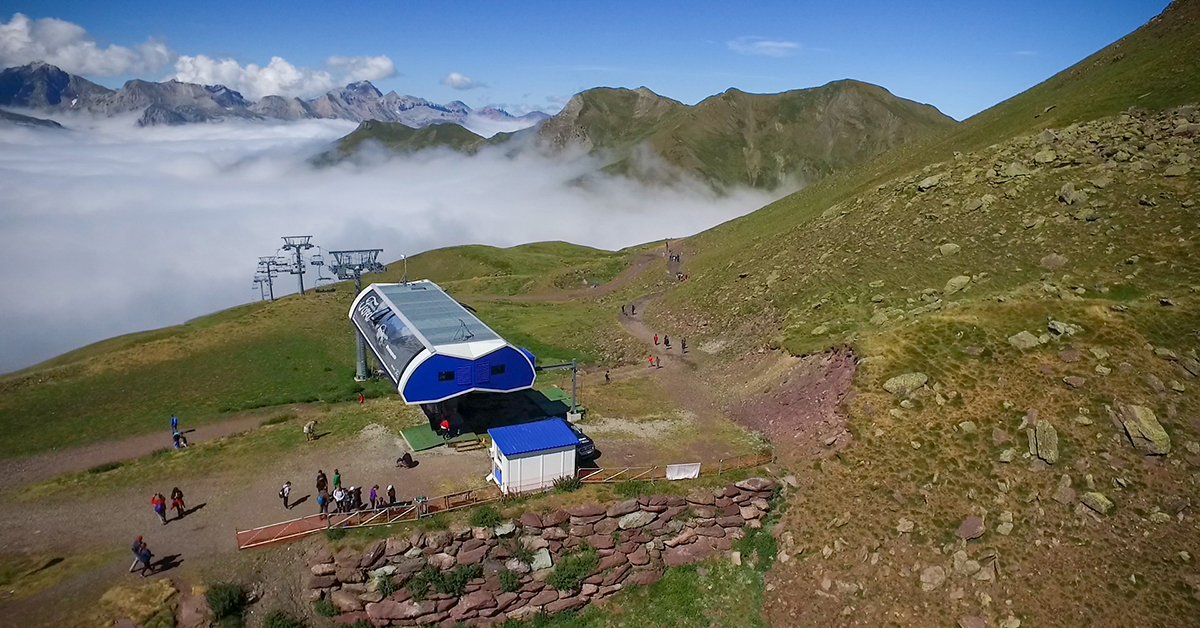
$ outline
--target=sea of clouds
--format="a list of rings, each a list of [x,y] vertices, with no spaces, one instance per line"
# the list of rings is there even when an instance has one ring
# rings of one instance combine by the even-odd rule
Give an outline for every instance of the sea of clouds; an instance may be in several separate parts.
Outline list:
[[[438,247],[469,243],[503,246],[556,239],[608,249],[688,235],[761,207],[775,196],[747,190],[717,196],[702,184],[647,187],[625,178],[591,177],[581,186],[578,177],[596,170],[593,158],[551,159],[527,150],[515,156],[493,148],[471,157],[448,151],[429,151],[403,157],[368,150],[369,158],[318,169],[308,161],[356,126],[352,123],[328,120],[281,123],[250,122],[138,128],[132,119],[58,118],[67,131],[0,128],[0,336],[0,373],[18,369],[80,346],[123,333],[169,325],[258,298],[252,283],[258,256],[275,254],[283,235],[310,234],[323,249],[383,247],[386,262]],[[286,275],[276,281],[276,295],[294,290],[294,278]]]

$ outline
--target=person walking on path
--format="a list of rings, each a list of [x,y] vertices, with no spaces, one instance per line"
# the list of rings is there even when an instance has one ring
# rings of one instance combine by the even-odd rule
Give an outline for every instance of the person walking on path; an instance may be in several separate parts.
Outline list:
[[[661,368],[661,357],[656,355],[655,360],[655,367],[657,368]]]
[[[324,470],[319,470],[316,479],[316,490],[319,492],[324,491],[328,488],[328,484],[326,476],[323,471]]]
[[[624,317],[627,313],[627,306],[623,304],[621,307],[621,313]]]
[[[171,492],[170,497],[171,500],[170,507],[176,511],[176,518],[181,519],[183,518],[186,508],[182,491],[178,487],[174,487]]]
[[[654,366],[654,356],[652,355],[648,355],[648,358],[649,366],[652,367]]]
[[[669,336],[665,334],[664,333],[663,339],[663,343],[665,347],[669,350],[670,348]]]
[[[631,304],[631,316],[636,316],[636,304]]]
[[[681,340],[681,353],[686,353],[687,351],[687,346],[686,337],[682,337]]]
[[[379,506],[378,501],[378,492],[379,486],[374,484],[370,490],[369,496],[370,506],[373,511]]]
[[[286,481],[279,491],[279,497],[282,499],[284,508],[290,510],[289,500],[290,498],[291,485],[290,481]]]
[[[386,492],[389,506],[396,504],[396,495],[395,490],[393,485],[388,485]]]
[[[160,519],[162,525],[167,525],[166,510],[166,499],[159,493],[155,493],[152,497],[151,501],[154,511]]]
[[[659,346],[659,337],[657,333],[653,335],[653,341],[655,346]]]
[[[131,547],[131,550],[135,558],[129,569],[129,573],[132,573],[140,562],[139,555],[143,547],[145,547],[142,536],[137,536]]]
[[[173,434],[179,433],[178,424],[178,419],[176,415],[171,415],[170,422],[171,430]]]
[[[327,493],[324,489],[318,492],[317,501],[319,508],[319,515],[328,516],[328,503],[329,499]]]
[[[342,483],[341,482],[341,477],[340,472],[336,467],[335,469],[333,479],[333,486],[335,489],[341,488]]]
[[[610,383],[610,372],[606,369],[605,376],[605,382],[606,384]]]
[[[317,423],[315,420],[311,420],[305,424],[303,428],[303,432],[307,441],[315,440],[315,434]]]
[[[365,398],[363,394],[364,393],[359,392],[358,395],[358,401],[361,405],[365,403]]]
[[[132,548],[138,563],[142,564],[140,574],[143,578],[146,577],[148,571],[153,574],[152,561],[153,555],[146,544],[142,541],[142,537],[138,536]]]

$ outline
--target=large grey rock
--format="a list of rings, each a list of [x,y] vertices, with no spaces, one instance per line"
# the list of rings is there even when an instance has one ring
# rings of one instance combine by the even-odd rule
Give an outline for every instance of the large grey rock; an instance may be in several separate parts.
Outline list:
[[[908,396],[926,384],[928,377],[926,374],[917,372],[900,375],[891,378],[886,381],[883,386],[886,391],[898,396]]]
[[[1165,455],[1171,451],[1171,443],[1169,435],[1158,421],[1154,413],[1148,408],[1136,405],[1126,405],[1120,409],[1120,419],[1133,445],[1143,452],[1153,455]]]
[[[1031,349],[1040,345],[1041,341],[1038,337],[1027,331],[1022,331],[1008,338],[1009,343],[1018,349],[1023,350]]]
[[[330,602],[343,613],[359,611],[363,609],[363,605],[355,594],[349,591],[340,589],[330,592]]]
[[[657,514],[644,511],[637,511],[622,516],[618,521],[618,527],[622,530],[628,530],[642,527],[657,519]]]
[[[955,254],[959,252],[961,248],[958,244],[950,243],[946,243],[939,246],[938,249],[941,255],[947,257]]]
[[[950,296],[962,290],[970,283],[971,279],[969,276],[961,275],[952,278],[947,281],[943,291],[945,296]]]
[[[1049,270],[1056,270],[1064,266],[1069,262],[1068,258],[1057,253],[1052,253],[1041,258],[1040,263],[1041,266]]]
[[[1059,459],[1058,436],[1057,432],[1053,425],[1044,419],[1039,419],[1035,425],[1035,431],[1037,455],[1039,458],[1050,464],[1056,463]]]
[[[1077,190],[1073,183],[1068,182],[1061,187],[1057,196],[1060,201],[1069,205],[1081,204],[1087,201],[1088,197],[1087,193],[1082,190]]]
[[[1113,502],[1100,492],[1084,492],[1080,497],[1080,500],[1084,505],[1101,514],[1106,514],[1113,508]]]
[[[532,570],[537,571],[544,569],[548,569],[553,566],[553,561],[550,552],[548,548],[542,548],[535,552],[530,566]]]
[[[752,477],[735,483],[735,486],[740,489],[755,492],[765,492],[772,491],[776,485],[775,481],[760,477]]]
[[[946,575],[942,566],[931,566],[923,570],[920,577],[922,591],[933,591],[942,585],[946,579]]]
[[[939,184],[941,177],[940,173],[939,175],[934,175],[927,177],[918,183],[918,189],[921,191],[925,191],[931,189]]]

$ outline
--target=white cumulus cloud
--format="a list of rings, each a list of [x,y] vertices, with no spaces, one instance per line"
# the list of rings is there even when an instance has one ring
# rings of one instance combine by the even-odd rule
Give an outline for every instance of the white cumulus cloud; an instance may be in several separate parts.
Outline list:
[[[156,70],[170,63],[176,54],[162,42],[150,39],[132,49],[117,45],[99,46],[85,29],[75,24],[54,18],[32,19],[17,12],[8,23],[0,23],[0,67],[11,67],[41,61],[54,65],[69,73],[94,76],[115,76]]]
[[[485,84],[474,80],[457,72],[452,72],[441,80],[440,83],[457,90],[466,90],[481,87],[485,87]]]
[[[383,79],[396,74],[393,62],[387,56],[369,57],[330,57],[325,64],[333,71],[296,66],[277,55],[266,66],[250,63],[243,65],[233,59],[216,59],[203,55],[179,56],[175,63],[175,74],[169,77],[180,81],[207,84],[220,84],[240,92],[248,98],[257,99],[270,95],[310,98],[351,82]]]
[[[776,57],[784,57],[793,55],[799,52],[801,48],[799,43],[788,41],[777,41],[759,37],[746,36],[727,41],[728,49],[740,54]]]

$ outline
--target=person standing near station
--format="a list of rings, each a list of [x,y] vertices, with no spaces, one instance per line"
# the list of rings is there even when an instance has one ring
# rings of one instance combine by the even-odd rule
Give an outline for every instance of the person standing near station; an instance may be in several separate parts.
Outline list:
[[[151,503],[154,511],[161,521],[162,525],[167,525],[166,510],[166,500],[160,493],[156,493],[152,496]]]
[[[279,497],[282,499],[284,508],[290,510],[289,500],[290,498],[291,485],[290,481],[286,481],[279,491]]]
[[[378,501],[378,493],[379,485],[373,485],[370,490],[369,497],[370,506],[373,511],[379,506]]]
[[[323,470],[319,470],[316,479],[315,487],[318,492],[325,491],[328,487],[328,482]]]
[[[318,492],[317,500],[319,508],[319,514],[326,516],[328,515],[328,507],[329,499],[328,494],[324,489]]]
[[[335,468],[333,479],[333,486],[335,490],[341,488],[341,477],[339,469]]]
[[[396,504],[396,495],[395,490],[393,485],[388,485],[386,492],[389,506]]]
[[[176,519],[182,519],[185,513],[186,508],[182,491],[178,487],[174,487],[171,492],[170,496],[171,502],[170,507],[176,511]]]

